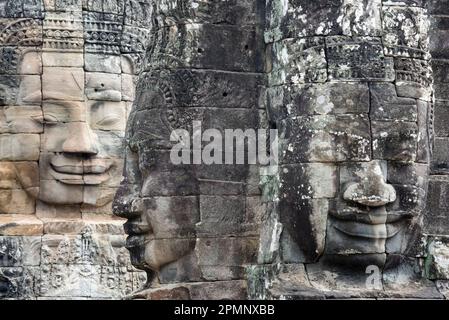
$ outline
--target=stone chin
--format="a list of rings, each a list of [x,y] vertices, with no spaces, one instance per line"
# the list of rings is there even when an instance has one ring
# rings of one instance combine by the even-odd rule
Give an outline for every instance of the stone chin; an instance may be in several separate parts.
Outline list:
[[[142,270],[159,272],[163,267],[180,260],[194,251],[196,240],[194,239],[154,239],[154,235],[150,235],[130,235],[127,239],[126,246],[130,253],[132,264],[137,268]]]

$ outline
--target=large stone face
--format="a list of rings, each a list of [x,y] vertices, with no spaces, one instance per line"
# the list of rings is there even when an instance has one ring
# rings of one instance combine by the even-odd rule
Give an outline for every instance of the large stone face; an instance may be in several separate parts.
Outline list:
[[[215,134],[225,135],[227,129],[258,129],[262,114],[259,109],[261,87],[264,83],[264,58],[262,26],[264,1],[203,1],[199,2],[185,1],[179,7],[177,0],[166,3],[155,2],[150,17],[157,22],[151,32],[143,67],[137,83],[135,101],[127,124],[124,178],[113,205],[116,215],[128,218],[125,229],[130,236],[127,241],[133,264],[137,267],[148,271],[153,277],[149,283],[150,289],[136,295],[151,299],[164,298],[200,298],[195,292],[195,288],[205,288],[203,298],[239,297],[245,289],[242,285],[245,275],[245,265],[255,263],[257,258],[259,221],[264,207],[259,198],[257,166],[248,164],[229,164],[196,162],[188,164],[175,164],[170,157],[173,144],[171,137],[173,130],[181,130],[194,135],[212,128]],[[207,143],[206,139],[184,151],[188,157],[193,156]],[[236,150],[225,148],[220,162]],[[214,282],[223,284],[223,290],[212,289]],[[195,123],[201,123],[201,129],[197,128]],[[250,140],[247,145],[255,142]]]
[[[6,0],[0,3],[0,234],[4,240],[2,247],[8,252],[16,251],[26,258],[30,258],[47,247],[47,238],[61,237],[51,242],[57,257],[62,247],[71,255],[76,254],[84,238],[82,234],[88,227],[92,234],[95,259],[54,261],[38,261],[32,264],[22,259],[12,263],[10,258],[0,271],[2,297],[35,299],[40,297],[85,298],[118,298],[135,290],[144,283],[145,275],[130,266],[121,227],[123,221],[113,218],[111,203],[120,181],[123,162],[123,138],[130,104],[134,99],[134,83],[145,48],[144,44],[151,27],[143,16],[135,17],[147,3],[140,1],[117,1],[99,0],[79,1],[57,0],[48,1]],[[133,10],[125,12],[125,3],[128,8],[132,2]],[[68,240],[79,244],[68,245]],[[27,244],[33,239],[33,247]]]
[[[425,1],[268,1],[265,39],[267,46],[268,76],[267,101],[268,121],[279,130],[279,153],[281,165],[274,172],[274,178],[262,177],[263,193],[268,202],[260,239],[259,261],[272,266],[259,266],[248,269],[250,297],[284,299],[308,298],[407,297],[442,297],[435,283],[424,278],[445,280],[447,269],[447,240],[428,236],[446,234],[444,199],[448,183],[445,176],[434,176],[429,179],[429,173],[447,174],[446,89],[445,37],[444,10],[438,1],[430,1],[429,7],[436,17],[431,19]],[[437,58],[432,72],[430,57],[433,53]],[[438,99],[433,105],[433,95]]]

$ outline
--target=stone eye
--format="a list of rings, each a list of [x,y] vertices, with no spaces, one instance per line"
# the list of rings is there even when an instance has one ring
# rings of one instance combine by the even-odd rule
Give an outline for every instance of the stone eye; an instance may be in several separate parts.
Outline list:
[[[42,124],[47,125],[54,125],[60,122],[59,121],[55,116],[49,114],[45,114],[47,115],[41,116],[32,117],[32,119]]]
[[[119,121],[120,121],[120,118],[116,116],[110,115],[111,116],[107,116],[97,122],[97,125],[102,126],[111,126],[115,124]]]

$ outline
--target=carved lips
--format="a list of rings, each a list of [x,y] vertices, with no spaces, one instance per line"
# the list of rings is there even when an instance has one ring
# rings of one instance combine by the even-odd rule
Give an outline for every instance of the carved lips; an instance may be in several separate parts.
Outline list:
[[[112,162],[104,159],[92,159],[84,160],[80,158],[69,158],[63,155],[56,155],[49,160],[49,172],[53,178],[62,183],[74,185],[99,185],[105,182],[110,178],[109,171],[112,166]]]
[[[403,225],[403,221],[409,217],[409,215],[387,213],[384,207],[372,211],[360,212],[347,211],[343,210],[342,212],[330,212],[333,222],[332,224],[335,229],[349,236],[372,239],[386,239],[394,237],[399,232]]]

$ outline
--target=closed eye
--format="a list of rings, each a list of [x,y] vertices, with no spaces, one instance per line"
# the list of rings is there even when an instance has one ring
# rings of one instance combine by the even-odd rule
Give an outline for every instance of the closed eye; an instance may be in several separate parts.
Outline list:
[[[120,121],[120,117],[113,115],[109,115],[111,116],[107,116],[97,122],[97,125],[102,126],[111,126],[116,124]]]
[[[42,124],[47,125],[54,125],[60,122],[55,116],[50,114],[47,114],[43,116],[38,116],[32,117],[32,119]]]

